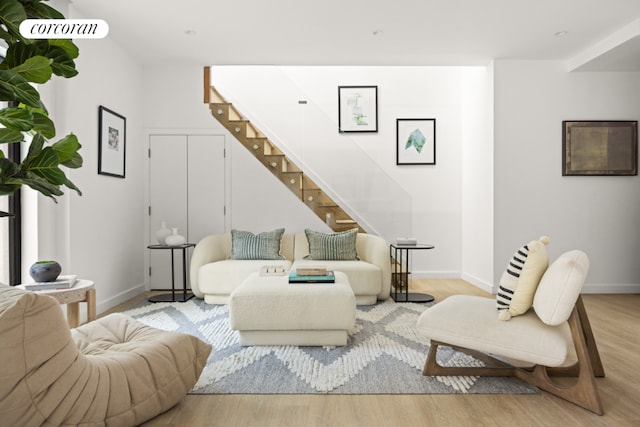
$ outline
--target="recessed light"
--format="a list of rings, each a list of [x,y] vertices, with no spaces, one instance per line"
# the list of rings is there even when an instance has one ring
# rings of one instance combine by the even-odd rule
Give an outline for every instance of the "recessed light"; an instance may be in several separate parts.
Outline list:
[[[559,31],[554,34],[555,37],[562,37],[567,36],[569,32],[566,30],[561,30],[563,31]]]

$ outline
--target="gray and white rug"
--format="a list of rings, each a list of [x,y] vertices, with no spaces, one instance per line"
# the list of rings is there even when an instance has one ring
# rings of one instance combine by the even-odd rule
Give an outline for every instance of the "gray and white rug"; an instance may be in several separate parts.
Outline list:
[[[371,306],[358,306],[356,326],[349,334],[348,343],[346,347],[240,346],[237,332],[229,328],[227,306],[206,304],[197,298],[184,303],[145,303],[123,312],[144,323],[161,329],[192,334],[212,344],[213,350],[205,368],[191,394],[371,394],[538,393],[537,388],[512,378],[446,377],[424,377],[422,371],[429,345],[428,341],[418,333],[415,327],[417,317],[430,305],[410,303],[396,303],[390,300]],[[481,362],[467,355],[442,346],[439,351],[439,363],[452,366],[482,366]]]

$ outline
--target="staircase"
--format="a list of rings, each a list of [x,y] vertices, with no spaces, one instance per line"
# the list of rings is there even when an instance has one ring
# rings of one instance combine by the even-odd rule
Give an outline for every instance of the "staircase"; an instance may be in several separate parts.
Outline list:
[[[303,170],[290,159],[254,125],[249,121],[210,84],[210,72],[209,67],[205,67],[204,78],[204,102],[209,105],[212,115],[265,167],[285,185],[303,203],[310,209],[335,232],[358,228],[359,232],[367,232],[339,206],[333,199],[305,174]]]

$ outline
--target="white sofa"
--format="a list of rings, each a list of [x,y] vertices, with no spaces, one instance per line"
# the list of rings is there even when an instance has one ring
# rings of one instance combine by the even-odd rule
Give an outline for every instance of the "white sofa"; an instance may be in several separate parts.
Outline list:
[[[323,266],[329,270],[342,271],[347,275],[358,305],[375,304],[377,300],[387,299],[390,295],[391,273],[390,256],[388,243],[380,237],[374,235],[359,233],[356,238],[356,249],[359,261],[333,261],[304,259],[309,253],[309,246],[305,233],[293,234],[284,234],[281,241],[280,252],[285,260],[230,260],[232,249],[231,233],[208,235],[197,243],[192,254],[190,266],[190,278],[191,288],[195,296],[211,304],[228,304],[231,293],[252,273],[259,272],[262,266],[282,265],[288,270],[304,266]]]

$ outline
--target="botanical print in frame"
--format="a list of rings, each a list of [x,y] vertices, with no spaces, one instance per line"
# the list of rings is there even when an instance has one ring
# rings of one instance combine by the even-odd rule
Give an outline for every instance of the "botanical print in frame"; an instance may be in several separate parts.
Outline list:
[[[338,86],[338,101],[339,131],[340,133],[349,132],[378,132],[377,93],[377,86]]]
[[[99,139],[98,162],[98,174],[124,178],[125,174],[126,142],[126,117],[114,112],[103,106],[99,106]]]
[[[436,118],[429,118],[427,119],[397,119],[397,144],[396,148],[397,160],[396,165],[436,165]]]

